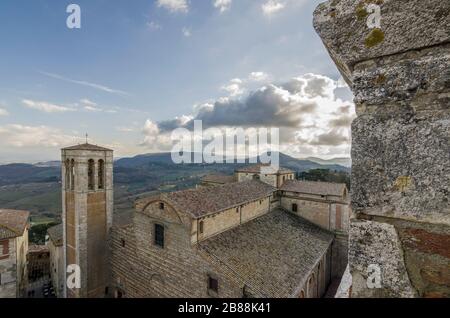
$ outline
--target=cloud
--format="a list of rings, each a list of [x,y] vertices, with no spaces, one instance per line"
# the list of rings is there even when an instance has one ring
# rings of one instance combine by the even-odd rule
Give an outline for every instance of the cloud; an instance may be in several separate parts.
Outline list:
[[[237,78],[233,79],[227,84],[223,86],[222,87],[221,89],[229,93],[230,96],[234,97],[240,95],[244,93],[244,90],[242,86],[243,82],[241,79]]]
[[[67,82],[89,87],[95,89],[105,92],[124,96],[130,96],[130,94],[126,92],[119,90],[113,89],[106,86],[89,82],[85,81],[71,79],[57,74],[39,71],[39,73],[48,77],[61,80]]]
[[[162,28],[162,26],[156,22],[152,21],[151,22],[147,22],[146,24],[149,29],[153,31],[161,30]]]
[[[280,83],[269,83],[250,91],[245,95],[241,92],[246,91],[246,85],[251,85],[250,76],[245,80],[237,78],[222,88],[229,93],[229,96],[195,105],[192,114],[158,122],[149,120],[143,130],[144,138],[143,144],[154,149],[156,144],[163,145],[165,150],[169,148],[171,132],[177,128],[185,128],[192,131],[194,120],[202,120],[203,129],[216,128],[222,130],[230,128],[248,128],[275,127],[280,129],[280,150],[299,157],[312,156],[348,156],[350,145],[350,124],[354,117],[354,105],[350,102],[339,99],[334,93],[337,88],[337,81],[319,74],[305,74]],[[263,76],[253,76],[259,78]]]
[[[232,4],[232,0],[214,0],[214,7],[220,9],[218,10],[222,13],[225,12],[229,10]]]
[[[2,144],[14,147],[22,148],[23,147],[61,147],[80,140],[80,138],[64,134],[61,130],[45,126],[28,126],[17,124],[9,124],[11,125],[0,126],[0,139]]]
[[[269,75],[263,72],[252,72],[249,76],[249,80],[258,82],[265,81],[269,78]]]
[[[58,105],[49,103],[47,102],[42,102],[25,99],[21,101],[26,107],[48,113],[58,113],[75,111],[74,109],[63,106]]]
[[[333,130],[333,131],[326,133],[318,135],[315,140],[314,140],[310,143],[311,145],[320,146],[339,146],[341,145],[349,142],[349,138]]]
[[[180,12],[185,13],[189,11],[189,5],[187,1],[188,0],[158,0],[157,2],[157,6],[160,7],[164,8],[170,11],[171,12]]]
[[[182,34],[186,37],[191,37],[192,33],[190,29],[186,27],[183,27],[182,30]]]
[[[90,112],[98,112],[113,113],[117,113],[117,110],[115,109],[110,109],[103,107],[99,106],[97,103],[92,101],[88,99],[82,99],[81,101],[80,99],[81,106],[85,111]],[[80,106],[79,104],[75,104],[76,106]]]
[[[351,116],[342,116],[342,117],[335,119],[331,120],[330,122],[330,126],[334,128],[347,127],[349,127],[353,121],[355,117]]]
[[[9,113],[6,109],[0,108],[0,116],[8,116],[9,114]]]
[[[262,10],[265,16],[270,16],[284,9],[285,8],[285,4],[284,3],[277,0],[268,0],[267,2],[262,5]]]

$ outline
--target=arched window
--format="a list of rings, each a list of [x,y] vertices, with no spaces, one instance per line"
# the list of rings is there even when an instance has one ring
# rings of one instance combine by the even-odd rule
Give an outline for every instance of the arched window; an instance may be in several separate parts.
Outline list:
[[[254,180],[260,180],[260,176],[258,174],[254,174],[252,178]]]
[[[70,178],[71,174],[70,165],[70,161],[68,158],[65,163],[65,186],[66,190],[69,190],[71,187],[71,183]]]
[[[95,184],[94,182],[95,164],[94,160],[90,159],[88,162],[88,189],[90,190],[94,190]]]
[[[103,189],[105,188],[104,179],[104,162],[103,160],[99,160],[98,163],[98,189]]]
[[[70,189],[73,190],[75,189],[75,161],[76,160],[72,159],[70,165]]]
[[[305,293],[302,289],[299,296],[299,298],[305,298]]]

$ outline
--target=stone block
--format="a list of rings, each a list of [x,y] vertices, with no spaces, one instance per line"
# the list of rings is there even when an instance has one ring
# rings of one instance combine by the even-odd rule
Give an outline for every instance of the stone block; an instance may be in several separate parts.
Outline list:
[[[352,220],[350,230],[350,240],[349,261],[353,284],[351,296],[355,298],[364,297],[414,297],[418,295],[410,282],[404,261],[404,256],[400,241],[396,231],[393,225],[371,221],[357,220]],[[371,288],[367,283],[371,273],[370,266],[378,266],[380,270],[380,284],[379,288]]]
[[[380,57],[433,46],[450,41],[450,2],[439,0],[332,0],[319,5],[314,14],[314,26],[338,66],[351,81],[351,70],[356,63]],[[381,9],[381,28],[368,29],[367,22],[369,15],[366,7],[371,4],[379,5]]]
[[[353,139],[352,156],[353,160],[352,175],[352,206],[355,213],[359,213],[441,224],[450,224],[450,209],[449,205],[450,179],[450,113],[439,117],[431,116],[418,117],[408,113],[397,117],[388,115],[384,116],[363,115],[358,117],[353,124]]]

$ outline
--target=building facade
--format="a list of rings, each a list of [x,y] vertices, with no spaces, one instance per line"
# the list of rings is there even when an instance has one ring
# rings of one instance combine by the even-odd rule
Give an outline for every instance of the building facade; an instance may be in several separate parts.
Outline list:
[[[28,236],[29,222],[29,211],[4,210],[0,209],[0,298],[9,298],[24,297],[28,281],[27,278],[28,274],[27,267]]]
[[[64,252],[65,268],[73,264],[80,270],[81,288],[66,288],[66,297],[105,297],[108,277],[107,242],[109,230],[112,224],[113,204],[113,150],[89,144],[84,144],[62,149],[62,177],[63,225]]]
[[[64,225],[60,224],[47,229],[48,237],[46,244],[48,248],[50,255],[50,272],[52,284],[54,288],[55,293],[57,297],[64,297],[64,283],[65,279],[64,258],[63,226]]]

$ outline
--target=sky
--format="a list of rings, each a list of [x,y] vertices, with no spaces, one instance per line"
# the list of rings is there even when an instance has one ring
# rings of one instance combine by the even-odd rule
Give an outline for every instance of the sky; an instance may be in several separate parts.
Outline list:
[[[280,150],[295,157],[312,156],[326,158],[350,156],[350,124],[355,116],[353,97],[312,26],[312,13],[320,0],[57,0],[1,0],[0,9],[0,163],[17,162],[33,162],[59,159],[61,147],[83,142],[87,132],[89,142],[113,148],[117,157],[131,156],[144,153],[169,151],[174,144],[170,137],[174,128],[191,128],[193,120],[202,120],[204,128],[275,127],[280,129]],[[81,10],[81,28],[68,29],[66,22],[70,14],[65,11],[69,4],[78,4]]]

